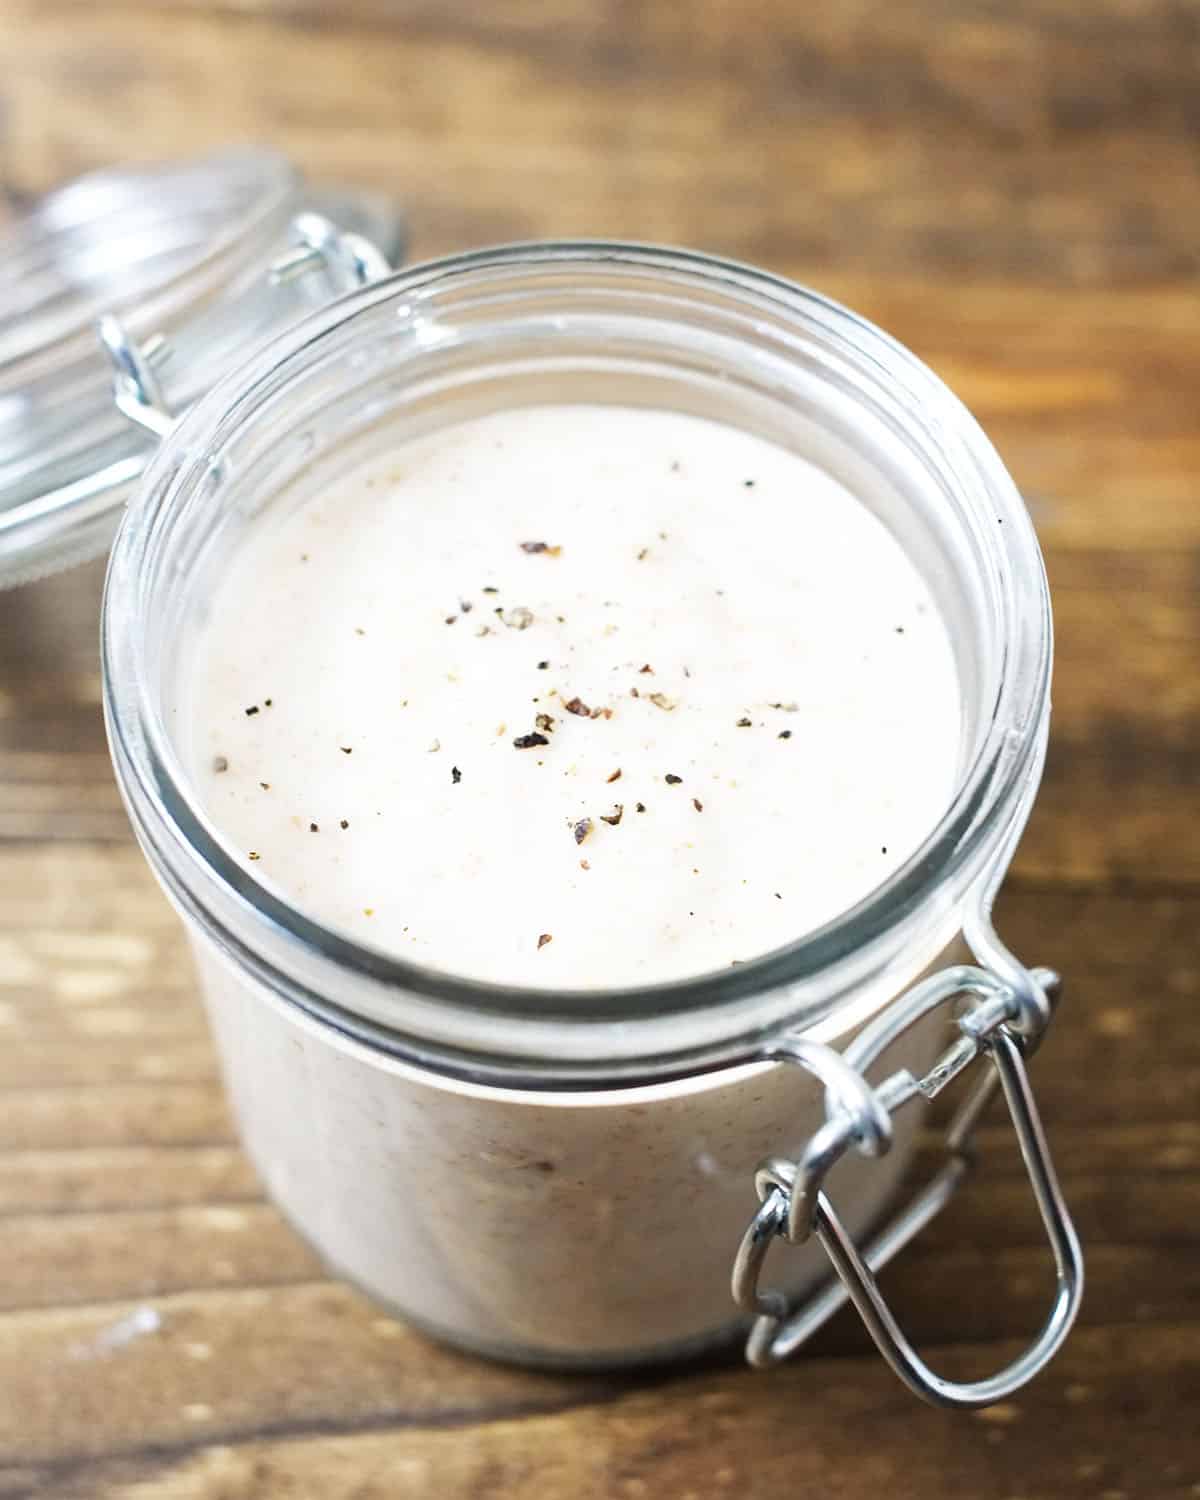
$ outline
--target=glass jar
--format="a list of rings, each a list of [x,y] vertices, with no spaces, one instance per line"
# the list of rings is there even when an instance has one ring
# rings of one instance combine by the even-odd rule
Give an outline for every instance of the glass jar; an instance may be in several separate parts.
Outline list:
[[[335,1271],[434,1335],[487,1354],[549,1366],[617,1365],[676,1356],[750,1330],[751,1362],[781,1358],[849,1295],[893,1365],[919,1394],[948,1405],[979,1405],[1021,1385],[1065,1336],[1079,1299],[1080,1259],[1038,1128],[1022,1060],[1048,1021],[1055,977],[1020,965],[996,938],[989,911],[1040,781],[1048,727],[1051,629],[1046,581],[1033,529],[1012,482],[978,426],[930,371],[870,324],[813,293],[745,267],[649,247],[564,243],[465,254],[379,281],[314,314],[222,380],[168,431],[127,514],[110,563],[103,626],[106,716],[115,768],[139,841],[191,938],[241,1133],[274,1201]],[[547,401],[641,403],[720,419],[797,450],[844,482],[901,541],[932,587],[954,639],[963,694],[964,770],[952,805],[906,864],[849,912],[782,950],[699,979],[632,990],[551,992],[480,985],[382,953],[318,924],[245,867],[203,808],[168,729],[183,645],[228,561],[266,514],[300,503],[328,478],[425,430],[504,407]],[[969,1129],[992,1081],[1003,1083],[1057,1261],[1052,1315],[1027,1356],[992,1380],[954,1387],[928,1372],[891,1321],[870,1273],[943,1203],[964,1169]],[[952,1130],[947,1169],[863,1254],[854,1245],[879,1222],[910,1162],[918,1101],[973,1064],[983,1081]],[[138,406],[139,349],[118,350],[127,405]],[[794,1308],[828,1271],[828,1255],[841,1282]],[[770,1268],[779,1290],[759,1289],[766,1249],[781,1239]]]

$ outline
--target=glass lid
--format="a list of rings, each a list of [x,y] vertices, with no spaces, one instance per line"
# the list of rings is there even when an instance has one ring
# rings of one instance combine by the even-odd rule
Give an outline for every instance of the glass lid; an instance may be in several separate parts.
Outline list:
[[[161,427],[268,337],[402,258],[404,234],[401,216],[393,203],[353,190],[311,188],[287,159],[267,150],[244,148],[196,160],[93,173],[52,192],[0,233],[0,589],[85,561],[108,547],[125,501],[155,447],[155,437],[113,404],[113,368],[130,351],[154,370],[156,391],[165,392]],[[332,249],[362,246],[362,263],[349,268]],[[104,344],[96,330],[105,319]]]

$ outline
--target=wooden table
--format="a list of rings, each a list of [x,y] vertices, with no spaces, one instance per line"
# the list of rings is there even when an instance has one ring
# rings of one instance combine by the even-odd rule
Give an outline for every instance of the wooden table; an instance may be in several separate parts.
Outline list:
[[[98,568],[0,598],[0,1495],[104,1500],[374,1500],[378,1497],[875,1497],[1195,1497],[1200,1490],[1200,12],[1195,0],[865,0],[811,7],[791,0],[565,0],[473,6],[464,0],[130,0],[120,5],[0,0],[0,190],[16,198],[92,165],[252,138],[279,142],[313,172],[397,191],[409,202],[418,256],[497,239],[589,233],[691,243],[810,281],[868,313],[929,360],[980,414],[1030,499],[1048,555],[1059,633],[1053,744],[1042,797],[1003,900],[1001,925],[1018,952],[1068,975],[1069,1000],[1034,1072],[1065,1183],[1089,1250],[1089,1295],[1068,1351],[1020,1400],[971,1416],[937,1414],[914,1403],[843,1315],[808,1358],[768,1377],[728,1364],[629,1379],[552,1377],[501,1369],[433,1347],[329,1279],[266,1203],[234,1141],[179,934],[130,840],[103,749],[95,639]],[[887,1277],[897,1306],[920,1342],[956,1371],[996,1364],[1040,1319],[1049,1274],[1013,1142],[999,1121],[985,1129],[986,1172]]]

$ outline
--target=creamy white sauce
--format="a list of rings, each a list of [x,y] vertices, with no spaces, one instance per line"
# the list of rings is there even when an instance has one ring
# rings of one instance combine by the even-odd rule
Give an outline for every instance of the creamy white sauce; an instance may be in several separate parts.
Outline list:
[[[726,425],[663,410],[565,405],[514,409],[445,428],[344,479],[282,519],[254,530],[221,580],[187,657],[175,727],[205,809],[250,870],[322,922],[410,960],[486,981],[553,987],[608,987],[674,979],[723,968],[789,943],[846,910],[884,880],[931,831],[953,796],[962,748],[961,697],[948,633],[922,577],[884,526],[839,483],[792,452]],[[533,733],[549,742],[521,750],[513,740]],[[576,698],[597,716],[566,710]]]

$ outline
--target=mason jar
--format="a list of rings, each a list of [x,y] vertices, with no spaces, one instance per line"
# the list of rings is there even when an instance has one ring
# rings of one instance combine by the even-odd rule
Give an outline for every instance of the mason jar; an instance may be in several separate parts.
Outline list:
[[[1024,1066],[1050,1017],[1058,979],[1015,959],[992,929],[991,905],[1037,793],[1048,731],[1052,619],[1034,530],[1011,479],[979,427],[930,370],[869,323],[815,293],[761,272],[694,254],[630,245],[572,242],[484,250],[382,277],[312,314],[225,375],[178,420],[146,381],[146,351],[118,325],[105,332],[124,408],[163,436],[129,507],[110,562],[103,621],[104,702],[114,766],[141,847],[187,930],[241,1136],[275,1204],[335,1272],[433,1336],[487,1355],[550,1367],[622,1366],[677,1357],[746,1335],[752,1364],[773,1364],[849,1298],[898,1372],[918,1394],[945,1405],[979,1405],[1017,1389],[1058,1347],[1076,1313],[1082,1280],[1079,1251],[1049,1160]],[[644,405],[717,419],[792,449],[842,482],[899,540],[932,589],[953,640],[961,689],[964,757],[954,800],[909,860],[856,906],[779,950],[700,978],[633,989],[529,990],[471,981],[367,946],[313,918],[245,864],[197,796],[173,728],[186,643],[239,549],[325,479],[462,418],[545,401]],[[928,1371],[890,1314],[872,1273],[940,1208],[967,1168],[971,1127],[994,1084],[1002,1084],[1057,1263],[1049,1317],[1028,1352],[996,1377],[957,1386]],[[975,1085],[949,1132],[945,1167],[903,1208],[896,1203],[926,1101],[968,1070]]]

